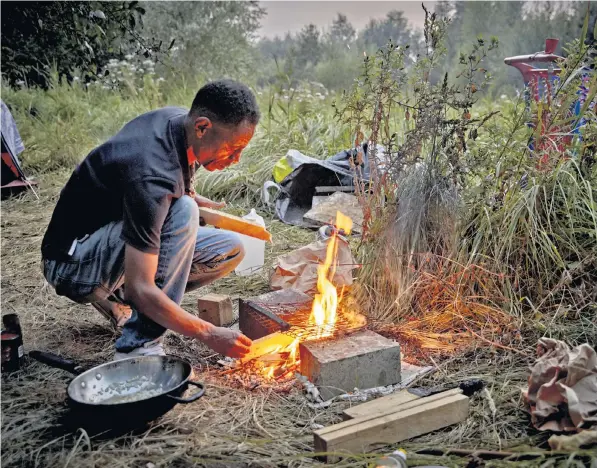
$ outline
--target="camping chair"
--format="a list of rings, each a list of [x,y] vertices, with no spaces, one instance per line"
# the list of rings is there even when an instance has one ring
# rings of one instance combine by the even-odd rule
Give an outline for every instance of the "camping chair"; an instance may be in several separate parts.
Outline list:
[[[39,198],[33,187],[38,183],[35,181],[29,180],[24,173],[18,161],[10,147],[5,141],[4,134],[1,137],[1,194],[3,199],[21,192],[29,188],[31,189],[37,198]]]

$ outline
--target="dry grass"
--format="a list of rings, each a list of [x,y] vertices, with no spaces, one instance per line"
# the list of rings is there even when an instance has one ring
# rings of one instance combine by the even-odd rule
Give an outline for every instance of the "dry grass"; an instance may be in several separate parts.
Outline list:
[[[104,467],[134,467],[169,466],[253,466],[257,467],[284,466],[296,467],[317,464],[312,444],[312,424],[326,425],[340,420],[340,413],[348,403],[337,403],[326,409],[315,410],[309,407],[298,389],[283,393],[257,389],[251,392],[229,387],[212,366],[218,357],[199,343],[170,333],[167,343],[171,351],[190,360],[201,379],[208,383],[206,396],[191,406],[179,405],[145,432],[111,440],[93,439],[83,432],[66,432],[57,424],[65,409],[65,390],[70,377],[67,373],[30,362],[21,372],[2,376],[2,462],[5,467]],[[89,306],[74,304],[45,288],[39,265],[39,247],[54,201],[67,174],[41,176],[39,201],[29,194],[2,203],[2,312],[18,312],[21,318],[26,349],[51,350],[91,366],[110,358],[115,337],[104,320]],[[484,344],[481,348],[445,359],[423,349],[420,359],[437,365],[437,371],[416,384],[429,385],[453,383],[476,377],[487,381],[488,392],[473,397],[471,417],[464,423],[400,445],[410,451],[423,447],[444,447],[500,449],[531,446],[544,442],[546,436],[535,434],[531,429],[520,396],[532,358]],[[313,239],[313,233],[288,227],[278,222],[271,222],[276,244],[267,249],[267,261],[271,262],[277,255],[303,245]],[[237,298],[267,291],[267,276],[239,278],[232,276],[219,282],[212,288]],[[411,461],[464,467],[468,460],[455,457],[437,458],[411,455]],[[362,455],[344,461],[339,466],[368,466],[372,456]],[[202,292],[185,296],[183,307],[194,311],[196,298]],[[233,205],[230,210],[240,213],[247,208]],[[566,456],[557,460],[564,466],[581,466],[566,463]],[[490,462],[486,466],[507,466],[499,462]],[[540,460],[528,466],[540,466],[546,460]],[[522,348],[525,353],[532,355],[532,348]]]

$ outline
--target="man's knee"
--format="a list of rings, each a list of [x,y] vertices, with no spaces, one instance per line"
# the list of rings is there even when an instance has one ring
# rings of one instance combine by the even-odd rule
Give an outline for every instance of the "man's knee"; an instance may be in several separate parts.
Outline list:
[[[194,199],[186,195],[173,201],[171,205],[169,215],[175,219],[177,225],[189,227],[195,232],[199,225],[199,209]]]
[[[226,256],[232,264],[233,262],[235,268],[242,260],[245,256],[245,249],[243,244],[239,236],[231,232],[226,232],[225,245],[225,249],[227,252]]]

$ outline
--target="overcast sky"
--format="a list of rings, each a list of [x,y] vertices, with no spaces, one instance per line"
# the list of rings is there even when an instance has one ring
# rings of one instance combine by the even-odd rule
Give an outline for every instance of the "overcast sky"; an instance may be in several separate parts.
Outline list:
[[[263,1],[259,3],[267,9],[267,16],[262,19],[262,27],[259,34],[266,37],[283,36],[288,31],[294,33],[300,30],[304,25],[312,23],[321,28],[330,25],[339,12],[345,14],[352,25],[358,29],[363,28],[371,18],[383,18],[390,10],[402,10],[413,26],[423,28],[424,14],[420,0],[408,1],[348,1],[344,0],[328,1],[315,1],[279,0],[277,1]],[[435,1],[426,1],[425,5],[429,11],[433,10]]]

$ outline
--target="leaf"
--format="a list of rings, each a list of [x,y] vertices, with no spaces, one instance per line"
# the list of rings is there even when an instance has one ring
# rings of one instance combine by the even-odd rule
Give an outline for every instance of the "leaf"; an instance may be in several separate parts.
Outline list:
[[[93,13],[95,13],[95,17],[99,18],[100,19],[105,20],[106,18],[106,16],[104,12],[100,10],[97,10]]]
[[[587,36],[589,21],[590,12],[589,8],[589,4],[587,4],[587,13],[586,13],[582,29],[580,41],[581,47],[585,42],[586,36]]]
[[[570,270],[575,270],[579,268],[582,264],[582,262],[578,261],[574,261],[576,262],[569,263],[567,264],[567,268]]]
[[[176,39],[175,37],[171,42],[168,48],[168,50],[171,50],[175,43]]]

